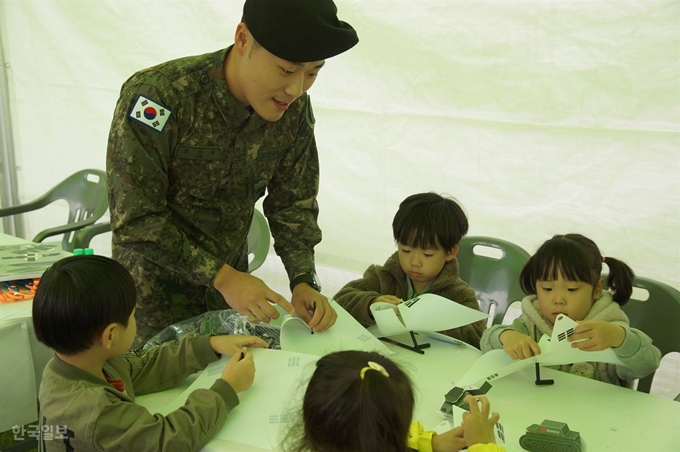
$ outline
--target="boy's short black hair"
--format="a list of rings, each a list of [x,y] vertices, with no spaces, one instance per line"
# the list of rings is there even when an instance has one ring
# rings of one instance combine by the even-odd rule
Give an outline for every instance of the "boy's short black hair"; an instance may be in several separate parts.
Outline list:
[[[82,255],[65,258],[53,264],[42,276],[34,297],[32,312],[33,322],[37,339],[61,354],[71,355],[87,350],[93,345],[96,338],[110,323],[116,323],[126,326],[136,304],[136,292],[134,282],[130,274],[121,264],[107,257],[94,255]]]
[[[467,217],[462,207],[452,197],[445,197],[432,192],[411,195],[401,203],[392,223],[394,238],[398,243],[425,249],[436,249],[440,247],[447,251],[452,250],[468,232],[469,225]]]

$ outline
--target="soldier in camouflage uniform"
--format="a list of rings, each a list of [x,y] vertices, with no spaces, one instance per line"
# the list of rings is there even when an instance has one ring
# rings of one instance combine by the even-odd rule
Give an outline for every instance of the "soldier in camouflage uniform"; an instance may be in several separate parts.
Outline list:
[[[315,331],[324,331],[335,323],[336,314],[314,280],[314,247],[322,238],[317,224],[319,168],[311,103],[306,91],[310,88],[325,59],[346,51],[359,41],[353,27],[337,19],[333,0],[245,0],[243,20],[236,29],[234,46],[216,52],[170,61],[136,73],[124,83],[113,118],[108,142],[107,169],[113,238],[112,255],[130,271],[136,283],[138,294],[136,348],[167,325],[212,309],[225,309],[225,302],[241,314],[264,321],[279,317],[271,302],[302,316]],[[277,250],[291,279],[292,305],[259,279],[247,273],[247,234],[252,220],[255,202],[266,194],[263,204]]]

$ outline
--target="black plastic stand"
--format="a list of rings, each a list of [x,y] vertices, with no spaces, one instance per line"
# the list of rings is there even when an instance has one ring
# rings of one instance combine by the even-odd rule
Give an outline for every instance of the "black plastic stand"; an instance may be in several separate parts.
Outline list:
[[[535,385],[550,385],[554,384],[554,380],[552,379],[541,379],[540,374],[540,367],[539,363],[535,363],[535,370],[536,376]],[[535,324],[534,326],[534,339],[537,343],[538,342],[537,337],[537,328]]]
[[[432,345],[428,343],[422,344],[418,344],[415,335],[418,334],[411,331],[409,331],[413,344],[411,345],[402,343],[392,339],[385,337],[379,337],[378,339],[388,342],[401,347],[415,352],[420,354],[424,354],[423,349],[428,348]]]

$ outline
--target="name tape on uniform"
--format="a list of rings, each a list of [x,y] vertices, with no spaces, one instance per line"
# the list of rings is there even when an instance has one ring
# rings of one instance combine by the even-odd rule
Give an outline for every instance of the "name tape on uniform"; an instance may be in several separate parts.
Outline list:
[[[139,95],[129,115],[129,117],[141,123],[150,127],[158,132],[162,132],[172,113],[169,109],[152,100],[147,98],[143,95]]]

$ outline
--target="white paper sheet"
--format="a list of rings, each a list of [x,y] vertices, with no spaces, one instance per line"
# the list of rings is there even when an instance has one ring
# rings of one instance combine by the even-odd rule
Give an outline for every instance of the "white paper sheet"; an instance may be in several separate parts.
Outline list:
[[[331,304],[337,314],[336,323],[327,331],[312,334],[311,330],[303,320],[296,316],[285,313],[280,307],[276,306],[280,315],[279,319],[272,320],[270,324],[282,326],[280,340],[282,350],[321,356],[333,352],[343,350],[354,350],[375,351],[388,356],[394,353],[360,324],[341,306],[331,300]]]
[[[567,316],[559,316],[555,323],[551,340],[544,336],[537,342],[542,352],[538,355],[524,360],[514,360],[503,350],[492,350],[481,356],[462,378],[455,382],[457,386],[477,385],[484,381],[492,381],[538,363],[545,366],[566,364],[582,362],[599,362],[620,365],[624,365],[616,356],[612,348],[600,351],[584,351],[573,348],[567,339],[573,332],[573,330],[578,324]]]
[[[383,335],[388,337],[413,331],[434,332],[456,328],[488,318],[488,314],[467,307],[441,296],[433,294],[423,294],[412,299],[404,301],[398,305],[380,302],[372,304],[370,308],[378,328]]]
[[[276,449],[291,419],[294,410],[304,394],[304,388],[315,367],[316,356],[285,351],[253,348],[251,351],[255,360],[256,372],[253,384],[249,389],[239,394],[240,404],[227,418],[224,425],[214,437],[221,439],[246,444],[265,449]],[[189,394],[198,388],[209,388],[220,375],[228,358],[225,357],[219,361],[210,364],[185,391],[160,412],[165,415],[183,406]]]

